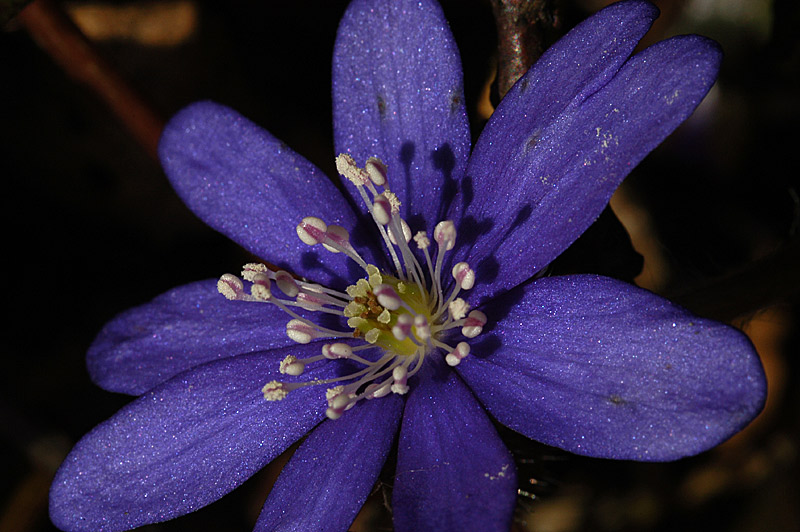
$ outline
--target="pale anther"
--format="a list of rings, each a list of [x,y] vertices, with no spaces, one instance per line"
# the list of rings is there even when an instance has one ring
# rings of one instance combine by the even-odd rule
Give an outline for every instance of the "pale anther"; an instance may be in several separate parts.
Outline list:
[[[413,319],[412,315],[408,314],[400,314],[397,318],[397,322],[392,328],[392,332],[394,337],[398,340],[404,340],[410,334],[413,323]]]
[[[427,249],[430,245],[430,241],[425,232],[419,231],[413,237],[419,249]]]
[[[448,308],[452,320],[457,320],[461,319],[465,317],[470,307],[462,298],[457,298],[449,304]]]
[[[239,278],[231,274],[223,274],[220,278],[217,284],[217,288],[218,292],[228,299],[233,300],[237,299],[243,290],[243,283]]]
[[[482,312],[477,310],[473,310],[468,315],[461,330],[463,336],[469,338],[473,338],[479,335],[482,331],[483,326],[487,323],[487,316]]]
[[[386,165],[379,159],[375,157],[371,157],[366,160],[365,169],[371,181],[378,186],[384,186],[386,182],[388,173]]]
[[[391,286],[386,284],[382,284],[373,290],[379,304],[385,308],[392,311],[396,310],[402,305],[402,300]]]
[[[400,201],[394,193],[388,190],[384,190],[383,195],[389,202],[391,206],[391,213],[395,214],[399,213],[399,209],[401,205]]]
[[[298,376],[302,374],[306,366],[301,362],[298,361],[296,357],[292,355],[288,355],[280,364],[279,371],[283,374],[288,374],[294,376]]]
[[[269,271],[265,264],[259,263],[249,263],[244,265],[241,274],[243,279],[249,281],[253,282],[253,276],[257,273],[266,273]]]
[[[264,301],[267,301],[271,299],[271,283],[268,274],[257,272],[252,275],[252,284],[250,290],[251,295],[256,299]]]
[[[470,346],[465,342],[460,342],[453,351],[446,355],[445,359],[447,364],[451,366],[455,366],[459,364],[461,360],[469,354],[470,350]]]
[[[327,229],[327,226],[324,221],[316,217],[310,216],[304,218],[298,225],[296,229],[297,234],[301,241],[308,245],[313,246],[323,240]]]
[[[307,310],[314,311],[320,309],[324,305],[325,301],[322,299],[311,294],[305,293],[299,293],[296,300],[300,307]]]
[[[393,379],[393,383],[390,390],[394,393],[401,395],[405,394],[409,391],[409,387],[407,385],[407,369],[403,366],[398,366],[393,369],[392,375]]]
[[[391,205],[387,198],[384,195],[380,194],[373,199],[373,211],[376,222],[385,226],[391,221]]]
[[[332,359],[347,358],[352,355],[353,352],[351,347],[344,343],[338,342],[331,344],[324,344],[322,350],[323,355],[328,359]]]
[[[414,317],[414,327],[416,335],[420,340],[424,341],[430,338],[431,334],[429,324],[427,319],[423,314],[419,314]]]
[[[447,251],[451,250],[454,247],[456,238],[456,232],[454,223],[449,220],[439,222],[435,227],[434,232],[434,240]]]
[[[452,275],[461,289],[468,290],[474,286],[475,276],[474,272],[466,262],[459,262],[452,268]]]
[[[326,236],[333,242],[341,247],[347,247],[349,244],[349,233],[344,227],[337,225],[329,225],[325,232]],[[339,250],[323,242],[323,247],[329,251],[335,253],[339,253]]]
[[[403,238],[406,243],[410,241],[412,237],[412,234],[410,228],[406,222],[401,219],[400,221],[401,225],[401,229],[403,234]],[[389,238],[392,244],[396,245],[398,244],[393,231],[389,231]]]
[[[299,291],[299,287],[292,276],[287,272],[282,270],[275,273],[275,281],[278,287],[283,293],[292,298],[297,296]]]
[[[365,186],[369,181],[369,176],[366,171],[358,167],[354,159],[348,154],[340,154],[336,159],[336,166],[339,173],[357,186]]]
[[[320,336],[315,329],[301,320],[297,319],[292,319],[287,323],[286,328],[287,336],[294,341],[301,344],[308,344],[311,340]]]
[[[284,399],[287,395],[289,391],[285,385],[277,381],[270,381],[262,388],[262,392],[264,397],[267,401],[278,401]]]

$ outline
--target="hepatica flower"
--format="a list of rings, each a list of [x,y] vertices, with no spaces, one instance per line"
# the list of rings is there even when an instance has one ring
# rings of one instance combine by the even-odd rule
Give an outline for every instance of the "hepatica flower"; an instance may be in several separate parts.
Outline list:
[[[652,461],[672,460],[704,451],[739,431],[761,410],[765,395],[765,376],[750,342],[735,329],[696,316],[645,290],[597,275],[536,276],[593,222],[625,175],[695,109],[715,79],[721,53],[713,42],[698,36],[675,37],[630,56],[658,13],[652,4],[636,0],[613,5],[582,23],[551,48],[504,98],[471,152],[458,53],[440,9],[432,0],[354,0],[340,24],[334,56],[334,129],[343,193],[313,165],[234,111],[212,103],[197,103],[180,112],[166,127],[159,150],[166,172],[182,199],[206,222],[281,270],[247,263],[241,274],[179,287],[116,318],[104,328],[88,353],[89,372],[100,387],[140,397],[84,437],[65,460],[52,485],[50,509],[53,522],[63,530],[124,530],[190,513],[227,494],[306,434],[266,500],[255,530],[345,531],[369,493],[395,440],[398,446],[392,505],[398,531],[471,531],[508,530],[516,498],[515,466],[488,416],[533,439],[587,456]]]

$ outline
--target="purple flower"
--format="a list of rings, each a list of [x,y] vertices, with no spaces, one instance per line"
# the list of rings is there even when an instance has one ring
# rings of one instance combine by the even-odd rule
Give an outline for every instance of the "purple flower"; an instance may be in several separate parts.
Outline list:
[[[654,5],[634,0],[613,5],[582,23],[561,40],[511,89],[487,125],[471,154],[458,53],[440,9],[432,0],[354,0],[340,24],[334,59],[334,128],[339,170],[345,177],[346,196],[306,160],[230,109],[206,101],[184,109],[168,124],[159,148],[165,170],[182,199],[207,223],[270,262],[321,284],[311,284],[251,263],[242,274],[180,287],[117,317],[104,328],[88,353],[90,375],[104,389],[141,396],[85,436],[66,459],[52,485],[50,510],[53,523],[65,530],[124,530],[186,514],[221,498],[309,432],[275,485],[258,520],[256,530],[346,530],[368,494],[400,429],[393,503],[396,530],[508,530],[516,497],[515,463],[486,415],[533,439],[580,454],[616,459],[671,460],[705,451],[744,427],[762,409],[766,385],[760,362],[749,341],[735,329],[693,315],[646,290],[594,275],[533,278],[593,222],[625,175],[695,109],[715,79],[721,54],[714,43],[697,35],[672,38],[629,57],[657,15]],[[316,381],[351,377],[328,391]],[[322,337],[327,328],[343,330],[334,341]],[[383,239],[393,240],[391,257],[380,247]],[[355,207],[364,197],[372,216]],[[332,320],[316,318],[326,308]],[[333,256],[318,243],[343,253]]]

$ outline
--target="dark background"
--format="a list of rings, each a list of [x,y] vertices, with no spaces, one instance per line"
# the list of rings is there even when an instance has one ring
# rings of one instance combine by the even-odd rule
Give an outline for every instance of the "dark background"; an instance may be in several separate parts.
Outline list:
[[[516,529],[539,531],[799,530],[800,522],[798,475],[798,228],[800,221],[797,157],[799,148],[800,22],[794,1],[673,0],[657,2],[664,14],[645,41],[651,43],[677,33],[698,32],[719,40],[727,53],[719,82],[698,112],[634,171],[612,203],[645,261],[639,284],[670,296],[699,313],[743,326],[761,352],[771,385],[767,411],[745,431],[720,448],[670,465],[595,460],[573,456],[503,432],[519,461],[521,497]],[[33,41],[25,24],[12,19],[0,35],[0,167],[5,280],[0,408],[0,531],[52,531],[46,512],[48,486],[56,467],[74,442],[130,399],[93,387],[84,367],[84,352],[101,326],[117,313],[178,285],[232,271],[248,260],[244,251],[203,225],[173,194],[159,166],[93,91],[76,82]],[[330,94],[330,62],[337,23],[347,4],[340,0],[241,1],[56,3],[77,21],[100,20],[100,28],[122,27],[110,36],[94,35],[96,49],[164,119],[194,100],[211,99],[229,105],[267,129],[333,176]],[[481,0],[448,0],[442,4],[462,53],[468,110],[473,114],[473,134],[479,132],[496,39],[490,4]],[[270,468],[218,503],[189,516],[146,530],[250,530],[279,466]],[[598,270],[624,277],[638,264],[616,232],[600,227],[556,265],[555,271]],[[179,36],[181,24],[170,24],[152,37],[132,36],[133,29],[154,25],[145,15],[163,6],[178,6],[175,16],[190,29]],[[387,530],[387,514],[382,504],[384,487],[375,493],[353,530]],[[603,4],[594,1],[563,0],[557,4],[562,33]]]

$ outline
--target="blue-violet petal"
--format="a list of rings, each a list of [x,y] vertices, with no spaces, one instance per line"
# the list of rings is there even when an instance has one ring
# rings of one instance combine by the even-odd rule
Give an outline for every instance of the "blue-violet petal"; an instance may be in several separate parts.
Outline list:
[[[326,420],[310,434],[283,469],[264,506],[255,528],[255,532],[339,532],[348,529],[373,487],[394,440],[402,410],[403,400],[398,396],[392,395],[383,399],[361,402],[336,420]]]
[[[333,99],[335,146],[338,153],[348,151],[360,165],[370,156],[378,157],[388,166],[390,187],[402,202],[401,213],[413,230],[431,230],[447,211],[447,204],[454,194],[456,183],[463,174],[470,148],[469,128],[464,105],[462,73],[458,51],[440,7],[432,0],[357,0],[351,3],[340,24],[335,48],[333,71]]]
[[[698,453],[723,442],[750,422],[762,409],[766,393],[765,377],[758,357],[747,337],[732,327],[696,316],[649,291],[609,278],[587,275],[544,278],[512,291],[487,306],[487,315],[503,317],[488,327],[457,370],[496,419],[527,437],[580,454],[598,457],[647,461],[671,460]]]
[[[351,264],[345,256],[333,256],[320,246],[310,247],[300,241],[296,233],[296,226],[306,216],[322,217],[326,223],[340,225],[352,233],[358,217],[330,179],[304,158],[294,152],[269,133],[227,107],[210,102],[199,102],[189,106],[174,116],[166,126],[159,145],[159,155],[166,173],[181,199],[208,225],[229,237],[257,256],[280,267],[325,284],[343,286],[351,276]]]
[[[424,375],[408,398],[401,427],[393,500],[395,529],[399,532],[430,530],[473,532],[507,531],[510,526],[516,499],[516,471],[513,458],[505,447],[483,409],[458,376],[451,369],[423,368]]]
[[[182,373],[138,398],[93,430],[77,443],[56,474],[50,493],[50,516],[55,525],[65,531],[119,531],[166,520],[194,511],[218,499],[238,486],[324,418],[324,390],[319,387],[300,388],[280,402],[266,402],[260,389],[271,379],[297,380],[278,373],[279,362],[285,355],[310,356],[318,352],[311,345],[237,356],[211,362]],[[333,363],[307,370],[305,378],[329,378],[337,368]]]
[[[115,392],[139,395],[177,374],[200,364],[220,358],[281,347],[294,344],[285,333],[286,314],[272,305],[228,301],[217,290],[217,280],[207,280],[175,288],[147,303],[124,312],[105,325],[87,352],[87,366],[93,381],[104,389]]]

